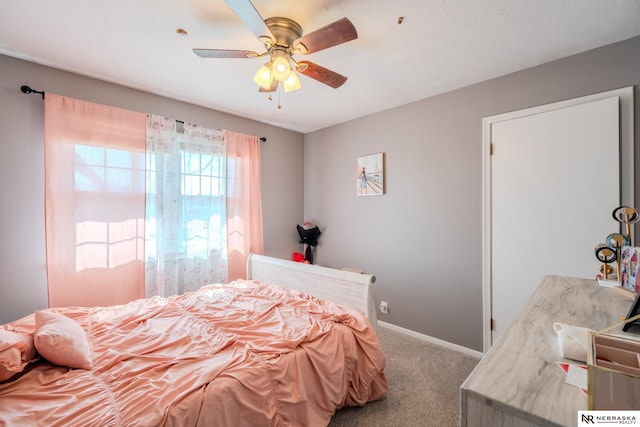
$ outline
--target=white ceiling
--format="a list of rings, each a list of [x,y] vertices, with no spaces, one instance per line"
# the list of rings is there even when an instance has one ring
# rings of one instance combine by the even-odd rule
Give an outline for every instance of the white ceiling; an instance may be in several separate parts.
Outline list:
[[[350,78],[341,88],[334,89],[301,75],[302,90],[280,94],[281,109],[277,108],[277,94],[271,102],[264,93],[259,93],[252,79],[263,59],[203,59],[192,53],[192,48],[238,49],[263,52],[263,45],[222,0],[2,0],[0,7],[0,53],[116,83],[305,133],[601,46],[640,35],[640,0],[252,0],[261,17],[283,16],[297,21],[307,33],[347,16],[358,30],[358,39],[303,57]],[[187,31],[187,36],[176,33],[179,27]]]

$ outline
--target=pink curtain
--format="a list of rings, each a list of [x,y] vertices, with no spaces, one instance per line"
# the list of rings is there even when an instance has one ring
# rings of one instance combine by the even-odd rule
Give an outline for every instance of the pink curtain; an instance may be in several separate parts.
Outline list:
[[[253,253],[264,254],[264,249],[262,215],[262,201],[261,162],[260,144],[257,137],[226,131],[227,153],[227,219],[228,281],[246,277],[246,261],[249,254]]]
[[[125,303],[144,296],[144,284],[145,152],[145,114],[124,110],[47,93],[45,100],[45,194],[47,270],[50,307],[74,305],[99,306]]]

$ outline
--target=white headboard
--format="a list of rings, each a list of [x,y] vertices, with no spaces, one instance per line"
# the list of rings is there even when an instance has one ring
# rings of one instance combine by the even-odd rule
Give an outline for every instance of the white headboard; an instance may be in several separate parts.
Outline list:
[[[322,299],[331,301],[357,309],[368,317],[373,326],[377,329],[377,318],[372,291],[372,286],[375,281],[375,276],[371,275],[307,264],[255,254],[250,254],[247,260],[247,279],[260,281],[264,283],[282,286]]]

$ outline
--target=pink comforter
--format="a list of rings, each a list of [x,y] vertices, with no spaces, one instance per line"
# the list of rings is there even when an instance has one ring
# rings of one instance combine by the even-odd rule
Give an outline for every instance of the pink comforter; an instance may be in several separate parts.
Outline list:
[[[209,285],[196,292],[168,298],[152,298],[112,307],[51,309],[73,319],[85,329],[92,351],[94,370],[71,369],[44,363],[36,363],[15,380],[0,384],[0,426],[216,426],[325,426],[338,407],[361,405],[386,395],[385,356],[369,321],[357,311],[282,288],[249,281],[239,281],[226,285]],[[22,331],[34,330],[32,315],[9,325]]]

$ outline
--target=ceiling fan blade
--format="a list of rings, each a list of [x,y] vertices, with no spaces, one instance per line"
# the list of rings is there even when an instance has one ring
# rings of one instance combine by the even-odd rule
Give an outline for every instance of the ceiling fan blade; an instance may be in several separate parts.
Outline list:
[[[338,88],[344,84],[347,80],[347,77],[316,64],[308,61],[300,61],[297,68],[300,73],[327,85],[333,88]]]
[[[273,40],[275,39],[266,24],[264,20],[249,0],[225,0],[225,2],[259,40],[262,36],[268,36]]]
[[[345,17],[310,33],[302,36],[293,43],[295,49],[300,43],[307,49],[302,49],[302,53],[312,53],[353,40],[358,38],[357,31],[349,19]]]
[[[255,58],[260,55],[256,52],[244,50],[234,50],[212,49],[193,49],[194,54],[200,57],[205,58]]]
[[[273,79],[271,86],[269,89],[264,89],[263,87],[259,87],[259,92],[267,93],[270,92],[276,92],[278,88],[279,82],[278,80]]]

